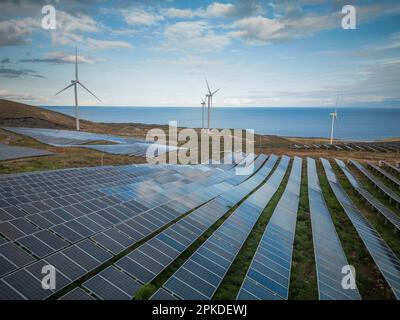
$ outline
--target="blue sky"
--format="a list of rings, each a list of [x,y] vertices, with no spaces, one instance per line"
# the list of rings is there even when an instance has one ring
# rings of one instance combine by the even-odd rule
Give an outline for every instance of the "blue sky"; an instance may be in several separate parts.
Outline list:
[[[72,89],[54,97],[56,92],[66,86],[74,76],[73,55],[77,45],[80,65],[80,80],[101,99],[102,104],[83,91],[79,91],[80,105],[163,106],[198,106],[206,91],[204,77],[208,78],[212,88],[223,88],[214,98],[214,106],[333,106],[339,91],[339,106],[399,106],[400,96],[400,1],[328,1],[318,0],[292,1],[259,0],[181,1],[177,0],[161,1],[104,1],[51,0],[17,1],[0,0],[0,97],[37,105],[70,105],[74,102]],[[347,3],[356,7],[357,29],[345,30],[341,28],[342,8]],[[55,6],[57,26],[55,30],[41,29],[42,7],[47,4]]]

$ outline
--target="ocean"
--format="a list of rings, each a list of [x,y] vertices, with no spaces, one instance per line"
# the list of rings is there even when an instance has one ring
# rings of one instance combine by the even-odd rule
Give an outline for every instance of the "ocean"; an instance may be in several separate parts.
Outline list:
[[[235,128],[254,129],[256,133],[296,137],[330,137],[331,118],[329,113],[335,111],[331,108],[271,108],[251,107],[233,108],[212,108],[212,127],[221,128]],[[396,137],[400,137],[400,109],[392,108],[339,108],[334,135],[336,139],[350,139],[364,141],[368,141]],[[201,108],[189,107],[80,107],[81,118],[97,122],[116,123],[126,122],[152,124],[166,124],[170,121],[177,121],[179,127],[186,127],[197,128],[201,127]],[[60,107],[48,106],[48,109],[74,116],[74,108],[64,106]]]

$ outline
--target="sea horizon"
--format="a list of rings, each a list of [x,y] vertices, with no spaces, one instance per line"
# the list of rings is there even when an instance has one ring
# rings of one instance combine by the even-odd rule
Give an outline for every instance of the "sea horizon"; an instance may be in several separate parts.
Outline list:
[[[212,107],[212,127],[221,128],[230,128],[253,129],[257,134],[274,135],[285,137],[323,138],[329,138],[331,119],[329,114],[336,108],[324,106],[325,107]],[[80,106],[80,112],[81,118],[89,121],[109,123],[141,123],[151,125],[168,125],[169,121],[177,121],[179,127],[200,128],[202,124],[202,114],[201,107],[186,107],[178,106],[174,107],[144,106]],[[338,119],[335,126],[335,139],[348,140],[370,141],[400,137],[400,128],[398,124],[400,119],[400,108],[386,107],[367,107],[361,110],[360,107],[338,107]],[[75,111],[73,106],[42,106],[47,109],[74,116]],[[242,126],[245,120],[246,125]]]

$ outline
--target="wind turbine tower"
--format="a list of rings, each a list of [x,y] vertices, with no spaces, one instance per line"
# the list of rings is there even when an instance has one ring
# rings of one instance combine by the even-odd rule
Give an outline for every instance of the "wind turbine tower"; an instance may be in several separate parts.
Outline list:
[[[201,100],[202,110],[202,129],[204,129],[204,116],[205,108],[206,100],[204,99]]]
[[[212,92],[209,86],[207,79],[206,78],[206,83],[208,91],[208,93],[206,96],[208,104],[208,116],[207,127],[209,131],[210,129],[211,115],[212,99],[215,94],[220,90],[220,88]]]
[[[330,142],[331,146],[333,144],[333,140],[334,128],[335,121],[337,118],[337,112],[335,109],[335,112],[331,113],[330,112],[330,116],[332,117],[331,129]]]
[[[101,102],[101,100],[95,96],[92,92],[81,83],[78,78],[78,67],[77,50],[76,48],[75,61],[75,80],[71,80],[71,84],[55,94],[56,95],[57,95],[62,92],[73,86],[74,87],[75,103],[75,110],[76,126],[76,130],[79,131],[80,129],[79,113],[78,96],[78,92],[77,90],[78,84],[84,89],[88,92],[99,101]]]

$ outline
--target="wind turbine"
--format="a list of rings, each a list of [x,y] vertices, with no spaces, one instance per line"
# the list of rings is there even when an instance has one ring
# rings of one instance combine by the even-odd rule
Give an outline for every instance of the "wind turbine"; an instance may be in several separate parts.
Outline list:
[[[202,129],[204,129],[204,110],[205,112],[204,108],[205,110],[206,99],[202,99],[201,101],[202,109]]]
[[[215,94],[220,90],[220,88],[216,90],[213,93],[211,90],[208,83],[207,78],[205,78],[208,91],[208,95],[207,93],[206,97],[208,101],[208,130],[210,130],[210,123],[211,113],[212,99]]]
[[[101,102],[101,100],[97,97],[87,88],[79,81],[78,76],[78,68],[77,53],[77,49],[76,47],[75,64],[75,80],[71,80],[71,84],[55,94],[56,96],[60,93],[73,86],[74,87],[75,103],[75,108],[76,126],[76,130],[79,131],[80,129],[79,114],[78,97],[77,86],[78,84],[84,89],[88,92],[99,101]]]
[[[337,109],[338,101],[338,97],[337,95],[336,104],[336,108],[335,112],[331,113],[330,114],[331,118],[332,117],[331,127],[330,144],[331,146],[333,143],[333,139],[334,127],[335,121],[337,118]]]

